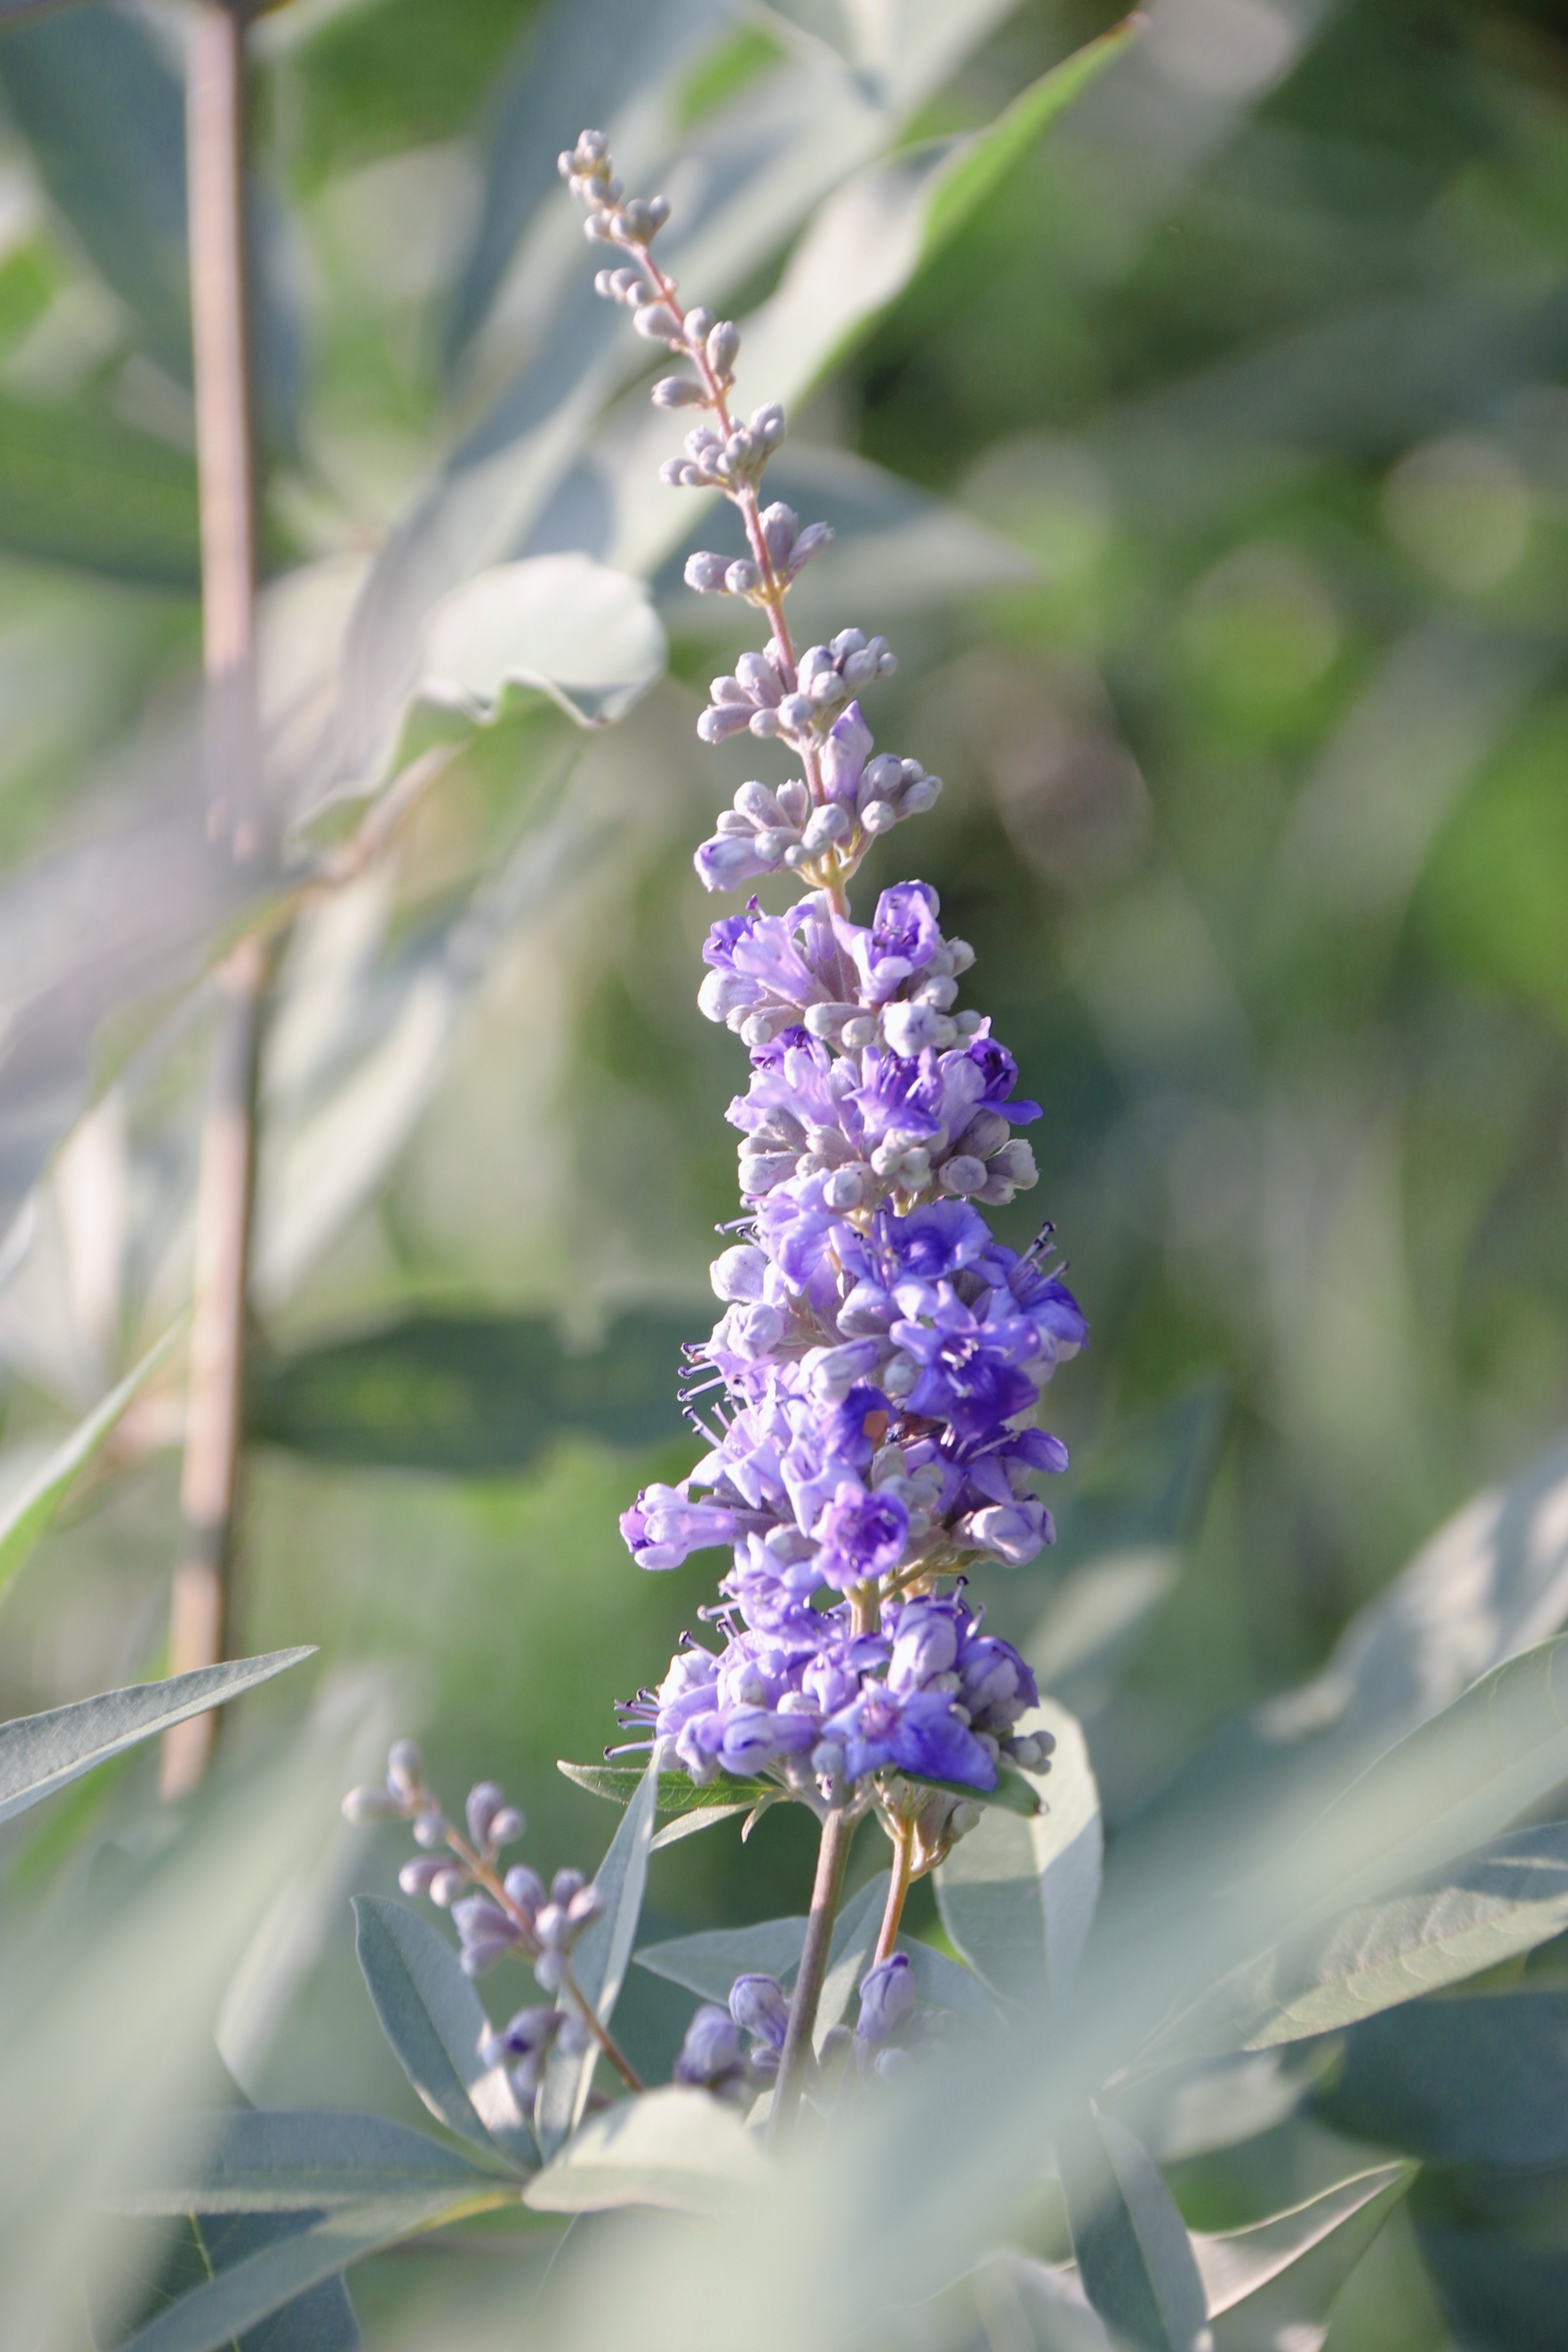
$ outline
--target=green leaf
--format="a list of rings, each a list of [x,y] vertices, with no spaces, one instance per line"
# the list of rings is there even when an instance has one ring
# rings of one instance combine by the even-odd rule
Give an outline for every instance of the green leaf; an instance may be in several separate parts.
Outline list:
[[[183,1318],[153,1346],[127,1375],[0,1507],[0,1593],[4,1590],[36,1544],[49,1528],[79,1472],[87,1465],[152,1375],[165,1362],[184,1325]]]
[[[0,45],[0,87],[50,196],[108,283],[134,313],[150,352],[167,372],[188,383],[191,370],[185,215],[184,95],[179,81],[143,27],[129,14],[92,0],[79,0],[76,7],[10,32]]]
[[[1341,2077],[1315,2104],[1332,2127],[1437,2163],[1512,2167],[1553,2165],[1568,2161],[1568,1992],[1526,1986],[1504,1992],[1467,1994],[1411,2002],[1366,2021],[1348,2034]]]
[[[1416,2176],[1414,2166],[1395,2164],[1377,2168],[1341,2183],[1297,2208],[1240,2231],[1211,2235],[1194,2233],[1191,2241],[1206,2301],[1215,2352],[1276,2352],[1279,2345],[1300,2346],[1302,2352],[1321,2344],[1334,2298]]]
[[[1205,2296],[1186,2229],[1167,2187],[1139,2143],[1112,2116],[1093,2108],[1078,2132],[1058,2152],[1075,2256],[1089,2300],[1115,2336],[1143,2352],[1198,2352],[1205,2320]]]
[[[910,1780],[912,1785],[924,1787],[958,1798],[984,1809],[995,1810],[1030,1820],[1042,1811],[1044,1801],[1038,1789],[1034,1785],[1038,1776],[1026,1773],[1004,1760],[999,1769],[996,1788],[987,1790],[962,1781],[918,1778],[912,1775],[899,1775]]]
[[[773,2171],[755,2137],[746,2131],[737,2112],[699,2090],[671,2084],[616,2104],[582,2126],[550,2165],[532,2178],[523,2196],[535,2210],[571,2213],[649,2204],[717,2219],[731,2211],[746,2191],[767,2185]]]
[[[1455,2341],[1479,2352],[1547,2352],[1561,2340],[1563,2311],[1568,2308],[1568,2249],[1534,2243],[1479,2228],[1422,2228],[1418,2231],[1419,2250],[1435,2283]]]
[[[238,2263],[295,2234],[307,2222],[289,2213],[192,2214],[173,2230],[153,2225],[130,2234],[132,2240],[153,2241],[154,2267],[142,2277],[136,2306],[132,2312],[93,2312],[94,2342],[118,2346],[136,2328]],[[343,2277],[340,2273],[306,2290],[268,2315],[261,2328],[232,2341],[241,2352],[362,2352],[363,2340]],[[124,2268],[139,2268],[133,2252]]]
[[[605,1899],[605,1908],[588,1927],[573,1950],[572,1968],[577,1988],[605,2027],[610,2022],[632,1955],[645,1888],[654,1825],[658,1777],[650,1769],[644,1773],[593,1883]],[[580,2056],[552,2048],[536,2105],[540,2145],[548,2159],[581,2120],[593,2084],[598,2052],[593,2044]]]
[[[828,2030],[847,2020],[872,1959],[887,1903],[892,1873],[885,1870],[878,1874],[844,1905],[835,1924],[818,2007],[815,2038],[818,2049]]]
[[[308,2290],[342,2272],[356,2260],[432,2228],[517,2201],[515,2186],[493,2183],[455,2199],[449,2189],[374,2198],[332,2210],[310,2226],[268,2242],[159,2314],[119,2348],[117,2352],[215,2352]]]
[[[640,1309],[616,1318],[602,1345],[584,1354],[567,1350],[556,1324],[548,1318],[410,1313],[374,1330],[258,1362],[252,1385],[247,1424],[251,1437],[322,1460],[426,1469],[464,1477],[510,1473],[535,1462],[566,1432],[584,1433],[626,1448],[653,1445],[680,1433],[674,1379],[681,1345],[695,1336],[692,1318]],[[631,1769],[615,1790],[584,1779],[581,1784],[627,1801],[641,1774]]]
[[[170,1727],[236,1697],[314,1654],[309,1645],[195,1671],[161,1683],[129,1686],[35,1716],[0,1724],[0,1822],[13,1818],[122,1750],[158,1735]]]
[[[137,2215],[313,2211],[386,2196],[444,2194],[451,2198],[495,2189],[496,2175],[480,2171],[458,2153],[422,2134],[382,2117],[328,2109],[292,2111],[235,2109],[182,2118],[160,2131],[138,2155],[126,2189],[114,2200],[116,2210]]]
[[[1098,1791],[1080,1726],[1065,1709],[1048,1701],[1024,1719],[1021,1730],[1049,1729],[1058,1743],[1047,1773],[1025,1776],[1043,1804],[1036,1818],[1025,1822],[994,1809],[956,1845],[936,1872],[936,1898],[946,1932],[986,1983],[1011,2000],[1035,2005],[1065,1991],[1075,1972],[1092,1921],[1100,1886],[1102,1839]]]
[[[751,1801],[699,1806],[676,1818],[656,1832],[649,1851],[657,1852],[724,1822],[751,1814],[755,1809]],[[782,1792],[773,1790],[759,1801],[768,1805],[780,1801]]]
[[[1103,1707],[1181,1575],[1181,1553],[1173,1544],[1152,1543],[1116,1549],[1064,1578],[1022,1646],[1040,1687],[1082,1717]]]
[[[537,688],[584,727],[608,724],[623,716],[666,667],[666,638],[643,583],[574,552],[541,556],[481,571],[442,601],[430,615],[426,633],[424,691],[456,694],[479,717],[492,712],[509,686]]]
[[[149,586],[195,594],[199,586],[199,531],[195,470],[191,457],[126,424],[109,411],[79,401],[31,402],[0,395],[0,547],[11,554],[89,571]]]
[[[1277,1948],[1222,1980],[1204,2003],[1194,2024],[1207,2048],[1265,2048],[1347,2026],[1384,2009],[1479,1973],[1568,1929],[1568,1824],[1554,1823],[1516,1832],[1452,1867],[1437,1886],[1391,1896],[1351,1911],[1320,1930]]]
[[[1084,46],[1026,88],[985,131],[964,142],[927,208],[922,259],[930,260],[1001,184],[1042,134],[1082,96],[1098,76],[1121,54],[1142,29],[1142,19],[1131,18]]]
[[[478,1995],[446,1938],[412,1909],[379,1897],[355,1896],[356,1955],[379,2021],[411,2084],[431,2113],[457,2135],[489,2155],[497,2150],[523,2166],[538,2161],[533,2139],[502,2065],[487,2065],[479,2047],[488,2021]]]
[[[659,1817],[689,1815],[721,1804],[726,1811],[748,1811],[763,1799],[780,1793],[773,1781],[747,1780],[721,1772],[708,1783],[698,1785],[684,1773],[672,1771],[658,1774],[657,1811]],[[645,1766],[581,1765],[558,1760],[557,1770],[584,1790],[624,1806],[633,1801],[647,1776]]]
[[[788,1988],[798,1968],[806,1926],[805,1916],[791,1916],[670,1939],[638,1949],[634,1956],[637,1965],[711,2001],[726,2003],[735,1978],[746,1972],[772,1975]]]

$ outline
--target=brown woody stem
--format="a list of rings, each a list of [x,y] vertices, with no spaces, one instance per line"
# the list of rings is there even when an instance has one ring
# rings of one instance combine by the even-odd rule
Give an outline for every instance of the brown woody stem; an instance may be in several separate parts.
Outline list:
[[[768,2130],[769,2144],[782,2149],[793,2131],[807,2065],[812,2054],[815,2025],[850,1844],[858,1817],[841,1804],[829,1811],[823,1824],[810,1911],[800,1966],[795,1981]]]

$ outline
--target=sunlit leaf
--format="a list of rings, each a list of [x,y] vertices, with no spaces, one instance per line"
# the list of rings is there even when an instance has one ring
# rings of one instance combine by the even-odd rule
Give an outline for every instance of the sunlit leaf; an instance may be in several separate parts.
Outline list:
[[[721,1805],[727,1810],[751,1810],[758,1801],[777,1792],[777,1784],[770,1781],[750,1781],[720,1772],[708,1783],[698,1785],[684,1772],[660,1772],[657,1778],[657,1811],[659,1817],[679,1817]],[[565,1778],[590,1792],[624,1806],[630,1803],[647,1778],[646,1767],[605,1764],[582,1765],[558,1761],[557,1768]]]
[[[1098,1792],[1081,1728],[1066,1710],[1048,1700],[1025,1718],[1021,1729],[1051,1731],[1057,1745],[1047,1772],[1024,1776],[1041,1801],[1037,1817],[1026,1822],[994,1809],[953,1849],[936,1873],[937,1897],[943,1923],[954,1943],[989,1985],[1013,2000],[1032,2004],[1064,1991],[1075,1973],[1092,1920],[1100,1886],[1102,1839]]]
[[[1320,2352],[1334,2298],[1415,2178],[1415,2167],[1397,2164],[1378,2168],[1325,2191],[1299,2208],[1236,2231],[1212,2235],[1194,2233],[1191,2242],[1205,2294],[1215,2352],[1276,2352],[1285,2344],[1294,2352]]]
[[[747,2133],[739,2116],[706,2093],[673,2084],[615,2105],[580,2127],[556,2158],[529,2183],[524,2200],[538,2210],[580,2212],[632,2205],[661,2206],[696,2214],[722,2216],[748,2191],[767,2183],[770,2168],[755,2137]]]
[[[79,1471],[88,1464],[150,1378],[166,1361],[184,1326],[176,1325],[142,1358],[139,1363],[0,1506],[0,1592],[4,1590],[38,1540],[47,1531]]]
[[[410,2082],[430,2112],[459,2137],[489,2155],[499,2150],[522,2165],[538,2160],[531,2135],[503,2065],[486,2063],[479,2046],[488,2023],[483,2008],[449,1941],[408,1906],[369,1896],[354,1897],[355,1952],[381,2026]]]
[[[1449,1868],[1432,1888],[1388,1896],[1352,1911],[1297,1943],[1279,1948],[1221,1982],[1201,2007],[1189,2030],[1206,2035],[1204,2046],[1264,2048],[1350,2025],[1378,2011],[1476,1975],[1568,1929],[1568,1825],[1550,1824],[1516,1832]]]
[[[1058,2155],[1075,2253],[1088,2298],[1114,2335],[1143,2352],[1198,2352],[1205,2320],[1205,2293],[1185,2226],[1164,2181],[1136,2140],[1113,2117],[1095,2111]]]
[[[745,1972],[772,1975],[787,1987],[794,1980],[804,1945],[806,1925],[805,1917],[787,1917],[675,1938],[640,1948],[634,1954],[637,1965],[711,2001],[726,2002],[736,1977]]]
[[[0,1724],[0,1822],[12,1818],[127,1748],[157,1736],[174,1725],[226,1702],[314,1654],[309,1645],[202,1669],[156,1684],[133,1685],[33,1716]]]

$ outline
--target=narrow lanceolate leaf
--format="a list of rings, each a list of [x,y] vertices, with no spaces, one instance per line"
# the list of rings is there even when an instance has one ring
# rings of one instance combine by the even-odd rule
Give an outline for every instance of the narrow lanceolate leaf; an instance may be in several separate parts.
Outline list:
[[[0,1591],[6,1585],[55,1518],[77,1475],[99,1449],[153,1372],[164,1362],[184,1327],[183,1321],[165,1334],[94,1410],[49,1454],[0,1509]]]
[[[593,1883],[605,1900],[604,1909],[581,1937],[571,1956],[575,1986],[604,2025],[608,2026],[632,1956],[646,1884],[653,1832],[658,1777],[650,1769],[645,1772]],[[535,2107],[540,2145],[548,2158],[581,2120],[594,2080],[598,2051],[593,2043],[581,2056],[562,2052],[558,2045],[552,2050]]]
[[[1198,2352],[1206,2317],[1205,2295],[1185,2227],[1163,2178],[1137,2141],[1111,2116],[1092,2108],[1070,2140],[1058,2148],[1061,2180],[1079,2273],[1089,2301],[1116,2337],[1145,2352]]]
[[[381,2025],[413,2086],[431,2113],[459,2137],[489,2155],[500,2150],[517,2164],[529,2165],[538,2160],[533,2139],[503,2067],[487,2064],[479,2047],[488,2021],[481,2003],[447,1938],[410,1908],[377,1897],[354,1897],[357,1958]]]
[[[1264,2048],[1346,2027],[1382,2010],[1469,1978],[1568,1929],[1568,1824],[1551,1823],[1503,1838],[1445,1873],[1439,1885],[1355,1908],[1319,1930],[1278,1948],[1221,1980],[1183,2030],[1202,2038],[1204,2048]]]
[[[1206,2297],[1215,2352],[1320,2352],[1334,2298],[1416,2176],[1414,2165],[1397,2164],[1376,2168],[1333,2187],[1299,2208],[1232,2233],[1192,2235],[1192,2247]]]
[[[1092,1919],[1100,1886],[1102,1839],[1098,1793],[1081,1728],[1066,1710],[1047,1701],[1021,1727],[1052,1732],[1057,1743],[1048,1773],[1020,1775],[1041,1801],[1037,1815],[1024,1821],[993,1809],[953,1849],[936,1873],[936,1892],[941,1916],[953,1942],[987,1984],[1011,2000],[1032,2004],[1064,1991],[1075,1972]]]
[[[778,1785],[771,1781],[744,1780],[721,1773],[700,1787],[681,1772],[663,1772],[658,1776],[656,1806],[658,1818],[679,1817],[721,1808],[727,1811],[749,1811],[765,1798],[778,1794]],[[646,1768],[593,1764],[576,1764],[563,1760],[556,1767],[569,1780],[584,1790],[621,1805],[629,1805],[647,1778]]]
[[[1568,2163],[1568,1993],[1546,1987],[1412,2002],[1370,2020],[1349,2034],[1340,2077],[1315,2103],[1332,2126],[1435,2162],[1508,2168]]]
[[[712,1804],[697,1808],[679,1816],[657,1832],[650,1850],[656,1852],[726,1821],[753,1814],[771,1802],[780,1801],[782,1793],[776,1791],[759,1801],[757,1807],[749,1802]]]
[[[788,1988],[798,1968],[807,1924],[804,1916],[792,1916],[671,1939],[640,1948],[634,1955],[637,1966],[715,2002],[726,2002],[736,1977],[748,1973],[770,1974]]]
[[[199,1670],[162,1683],[131,1686],[0,1726],[0,1822],[12,1818],[118,1753],[257,1686],[315,1653],[306,1646]]]
[[[1138,35],[1142,20],[1130,18],[1078,50],[1022,90],[986,130],[963,142],[930,202],[925,223],[924,257],[929,258],[950,240],[1054,122],[1066,112]]]
[[[388,2197],[487,2193],[496,2187],[496,2174],[482,2172],[459,2153],[421,2133],[379,2116],[330,2110],[276,2111],[240,2109],[180,2118],[159,2133],[139,2152],[125,2189],[113,2200],[115,2210],[132,2215],[313,2211]]]
[[[746,2189],[766,2184],[771,2169],[755,2137],[747,2133],[738,2114],[701,2091],[671,2085],[616,2105],[582,2126],[549,2166],[532,2179],[524,2200],[538,2210],[572,2213],[632,2205],[650,2205],[715,2217],[731,2210]]]
[[[119,2352],[216,2352],[310,2288],[332,2277],[361,2258],[431,2228],[516,2201],[517,2189],[502,2182],[455,2199],[449,2191],[384,2196],[329,2211],[316,2223],[264,2245],[160,2313],[119,2348]]]

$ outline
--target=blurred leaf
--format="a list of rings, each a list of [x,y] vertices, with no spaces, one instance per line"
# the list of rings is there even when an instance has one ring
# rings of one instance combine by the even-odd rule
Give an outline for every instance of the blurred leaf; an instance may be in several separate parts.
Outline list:
[[[1123,1666],[1140,1645],[1152,1622],[1181,1578],[1181,1555],[1173,1546],[1153,1544],[1112,1551],[1062,1579],[1023,1646],[1039,1684],[1079,1715],[1096,1711],[1111,1694]]]
[[[600,725],[621,718],[664,667],[668,649],[644,584],[577,553],[537,557],[480,572],[441,602],[431,615],[426,641],[426,690],[451,690],[481,712],[494,709],[509,685],[537,688],[582,725]]]
[[[1058,2148],[1061,2179],[1079,2273],[1089,2300],[1113,2334],[1144,2352],[1198,2352],[1206,2319],[1204,2290],[1186,2229],[1162,2177],[1137,2142],[1113,2117],[1094,2110],[1067,2145]]]
[[[158,46],[133,16],[100,0],[78,0],[78,5],[8,32],[0,40],[0,89],[53,200],[109,284],[134,314],[150,353],[171,373],[188,383],[191,369],[185,221],[184,93]]]
[[[477,365],[510,375],[505,388],[395,530],[370,571],[352,624],[343,664],[345,741],[351,771],[364,771],[415,682],[426,615],[445,594],[487,566],[571,545],[630,572],[649,572],[679,541],[688,519],[656,479],[671,438],[667,415],[612,420],[590,457],[582,454],[612,394],[641,373],[644,353],[593,294],[581,250],[563,299],[553,300],[568,238],[551,251],[521,309],[550,300],[553,316],[547,341],[528,331],[518,367],[481,347]],[[667,119],[640,165],[656,173],[678,152],[689,193],[660,249],[694,298],[714,307],[779,248],[817,201],[882,148],[1004,11],[1003,0],[902,0],[889,17],[887,69],[871,81],[816,47],[688,131]],[[917,159],[892,163],[825,205],[792,261],[778,292],[752,323],[748,376],[763,397],[790,399],[814,381],[857,326],[897,293],[919,257],[922,193],[941,168],[924,150]],[[562,134],[552,131],[543,152],[552,156]]]
[[[357,2259],[426,2230],[516,2201],[517,2189],[511,2185],[490,2184],[457,2198],[449,2189],[383,2196],[335,2210],[308,2226],[262,2244],[153,2319],[119,2348],[119,2352],[216,2352],[306,2291],[338,2274]]]
[[[1421,2253],[1436,2284],[1445,2316],[1466,2352],[1552,2352],[1562,2335],[1563,2311],[1568,2307],[1568,2251],[1533,2244],[1479,2229],[1420,2229],[1418,2239]]]
[[[516,2163],[530,2165],[537,2160],[537,2149],[503,2065],[487,2065],[479,2048],[488,2022],[482,2005],[448,1941],[409,1907],[368,1895],[353,1899],[356,1955],[381,2026],[411,2084],[430,2112],[458,2136],[489,2155],[499,2150]]]
[[[1317,2110],[1333,2128],[1439,2163],[1527,2167],[1568,2161],[1568,1993],[1523,1986],[1504,1992],[1458,1994],[1410,2002],[1357,2024],[1347,2036],[1342,2071],[1333,2086],[1317,2096]]]
[[[717,1807],[728,1811],[750,1811],[758,1802],[779,1794],[776,1781],[746,1781],[721,1772],[712,1781],[699,1786],[685,1772],[670,1771],[658,1774],[657,1811],[659,1817],[686,1815]],[[557,1769],[576,1786],[623,1806],[631,1803],[647,1776],[647,1767],[609,1765],[579,1765],[558,1760]]]
[[[1519,1832],[1450,1869],[1432,1889],[1384,1898],[1334,1921],[1321,1932],[1275,1951],[1220,1982],[1186,2029],[1203,2034],[1205,2047],[1265,2048],[1348,2026],[1376,2011],[1474,1976],[1568,1929],[1568,1824],[1550,1824]]]
[[[35,403],[0,396],[0,547],[11,554],[104,573],[140,584],[195,594],[200,583],[196,472],[191,457],[121,421],[108,410],[76,402]],[[8,44],[0,39],[0,64]]]
[[[825,445],[786,443],[769,465],[766,491],[806,516],[829,521],[835,532],[831,562],[808,565],[790,590],[791,626],[800,639],[826,639],[835,633],[846,610],[858,611],[878,623],[897,611],[962,603],[966,596],[1037,583],[1041,574],[1034,560],[952,501],[942,499],[852,453]],[[738,616],[731,599],[696,597],[683,583],[687,554],[710,545],[714,519],[704,508],[659,568],[653,584],[665,620],[683,635],[735,633]]]
[[[154,2249],[152,2272],[138,2282],[140,2290],[132,2311],[93,2310],[94,2343],[118,2346],[139,2328],[234,2264],[307,2227],[316,2215],[284,2212],[191,2213],[181,2214],[177,2227],[151,2223],[125,2233],[128,2242]],[[344,2280],[339,2274],[310,2287],[269,2315],[260,2328],[231,2340],[240,2352],[360,2352],[363,2341]]]
[[[1284,2345],[1293,2352],[1321,2352],[1333,2299],[1415,2177],[1414,2167],[1397,2164],[1380,2168],[1336,2186],[1295,2210],[1242,2230],[1215,2235],[1194,2233],[1190,2241],[1205,2293],[1215,2352],[1277,2352]]]
[[[606,2028],[610,2022],[633,1950],[646,1884],[658,1794],[658,1777],[650,1769],[645,1771],[594,1881],[606,1906],[573,1948],[572,1969],[577,1989]],[[581,2121],[592,2086],[599,2052],[594,2043],[581,2055],[552,2048],[535,2109],[541,2147],[548,2160]]]
[[[160,47],[132,11],[94,0],[77,0],[76,5],[7,32],[0,41],[0,89],[52,200],[106,281],[132,313],[147,352],[167,373],[188,384],[192,375],[186,226],[184,91]],[[291,446],[300,386],[301,344],[289,264],[283,255],[286,216],[269,187],[249,189],[256,319],[256,361],[260,421],[277,444]]]
[[[995,191],[1047,130],[1074,103],[1143,28],[1143,19],[1132,17],[1089,42],[1026,88],[984,132],[966,142],[929,207],[925,226],[924,258],[932,257]]]
[[[328,1460],[416,1467],[464,1477],[513,1472],[531,1463],[567,1431],[587,1432],[615,1445],[643,1447],[680,1434],[673,1379],[682,1344],[693,1336],[693,1318],[641,1309],[617,1318],[602,1346],[586,1354],[568,1351],[553,1321],[540,1318],[411,1313],[373,1332],[258,1362],[248,1408],[252,1438]],[[597,1776],[580,1784],[627,1802],[642,1774],[594,1766],[571,1769]],[[672,1789],[661,1790],[661,1811],[676,1811]],[[703,1798],[683,1774],[664,1779]],[[705,1801],[725,1791],[716,1783]]]
[[[1057,1740],[1048,1772],[1026,1775],[1044,1808],[1029,1822],[1020,1822],[996,1810],[988,1811],[975,1829],[959,1840],[934,1876],[942,1920],[954,1944],[989,1986],[1012,2000],[1034,2006],[1065,1991],[1075,1974],[1092,1920],[1100,1886],[1102,1837],[1098,1793],[1081,1728],[1065,1709],[1047,1700],[1023,1719],[1022,1731],[1049,1730]]]
[[[604,123],[651,84],[680,74],[693,53],[730,29],[733,18],[722,0],[557,0],[529,25],[513,62],[491,100],[487,127],[483,209],[453,295],[447,326],[448,355],[460,354],[500,291],[523,232],[542,204],[562,193],[555,158],[584,125]]]
[[[618,2103],[583,2124],[551,2164],[530,2181],[523,2200],[537,2210],[575,2213],[633,2205],[652,2205],[711,2217],[721,2217],[749,2190],[766,2185],[772,2170],[754,2136],[747,2132],[739,2115],[703,2091],[671,2084]]]
[[[0,1822],[20,1813],[126,1748],[157,1736],[171,1726],[225,1703],[314,1654],[307,1645],[199,1670],[159,1683],[130,1686],[34,1716],[0,1724]]]
[[[372,2198],[441,2190],[452,2195],[496,2187],[495,2174],[480,2172],[461,2155],[419,2132],[381,2117],[327,2109],[290,2111],[242,2108],[185,2117],[161,2131],[139,2155],[116,2210],[136,2214],[289,2212],[362,2203]]]
[[[163,1336],[116,1388],[47,1457],[16,1491],[6,1495],[0,1504],[0,1593],[52,1523],[79,1472],[89,1463],[153,1373],[163,1364],[184,1329],[183,1321]]]

